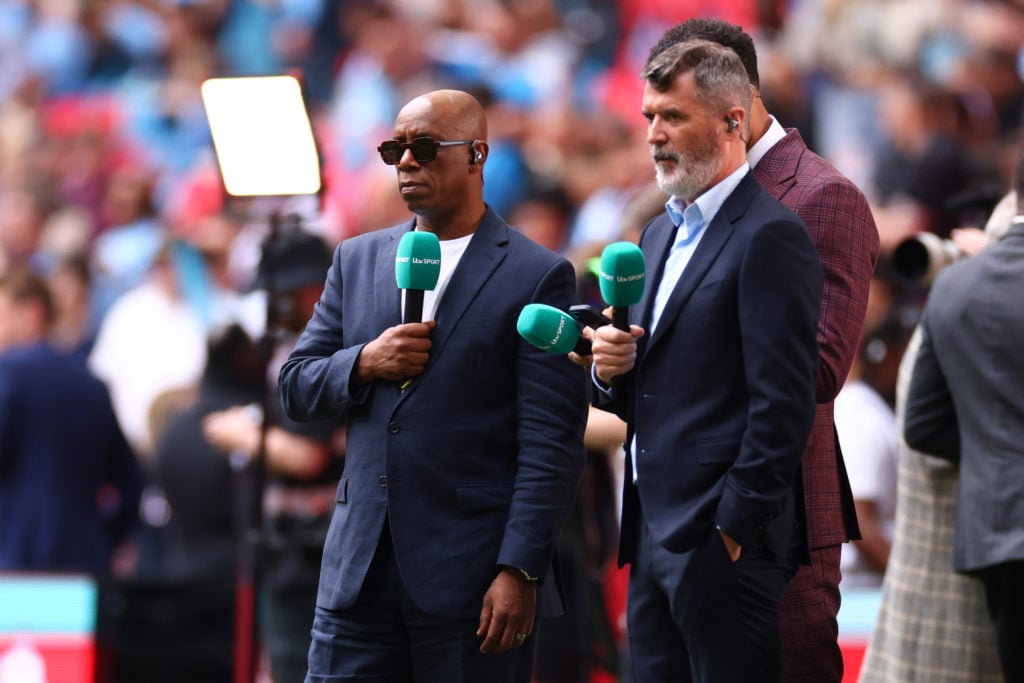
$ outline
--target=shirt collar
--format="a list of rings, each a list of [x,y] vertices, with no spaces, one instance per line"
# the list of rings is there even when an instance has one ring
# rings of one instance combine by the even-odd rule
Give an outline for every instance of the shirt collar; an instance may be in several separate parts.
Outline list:
[[[769,150],[777,143],[786,136],[786,132],[782,125],[772,116],[770,116],[771,123],[768,129],[765,133],[747,152],[747,159],[748,163],[751,167],[755,167]]]
[[[701,194],[693,202],[702,219],[702,225],[706,226],[710,224],[726,199],[733,191],[750,169],[749,164],[745,162],[724,179]],[[673,194],[666,203],[665,208],[674,225],[678,228],[680,234],[677,239],[684,240],[689,240],[692,236],[688,234],[687,227],[684,223],[684,213],[689,207],[693,213],[692,206],[688,207],[682,199]]]

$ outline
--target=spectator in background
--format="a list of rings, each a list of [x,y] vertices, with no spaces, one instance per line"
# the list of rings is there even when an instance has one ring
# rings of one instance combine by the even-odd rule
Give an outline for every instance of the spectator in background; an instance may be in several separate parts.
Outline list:
[[[137,455],[145,461],[152,452],[154,438],[149,425],[150,411],[157,396],[168,390],[196,386],[206,364],[206,340],[208,331],[233,320],[240,321],[250,333],[261,326],[263,311],[257,309],[258,297],[242,296],[236,291],[227,268],[227,253],[238,230],[237,221],[229,214],[217,213],[199,219],[190,241],[168,236],[144,282],[121,295],[112,305],[102,321],[89,360],[90,367],[109,386],[119,420]]]
[[[1024,372],[1020,341],[1024,336],[1024,311],[1019,302],[1024,287],[1024,154],[1020,156],[1016,171],[1017,211],[1004,238],[975,256],[955,264],[940,273],[932,287],[921,319],[921,344],[915,362],[907,398],[904,432],[908,445],[958,464],[960,479],[953,547],[953,569],[980,579],[984,586],[988,611],[994,627],[1002,672],[1008,681],[1024,680],[1024,555],[1024,397],[1019,381]]]
[[[568,236],[570,232],[570,221],[572,213],[572,206],[565,194],[556,187],[546,191],[538,189],[527,194],[510,215],[509,223],[535,242],[555,252],[565,251]]]
[[[63,351],[77,355],[85,363],[95,340],[96,324],[91,298],[92,291],[92,277],[86,257],[81,253],[65,255],[54,265],[47,279],[54,303],[55,317],[51,338],[54,345]]]
[[[98,576],[111,575],[113,554],[135,524],[142,481],[137,463],[116,421],[105,386],[87,370],[81,359],[59,352],[47,340],[55,315],[46,282],[26,270],[16,269],[0,277],[0,570],[45,571],[82,571]]]
[[[653,178],[649,156],[641,142],[642,128],[627,125],[607,113],[590,114],[587,125],[581,125],[579,118],[565,111],[566,172],[563,181],[570,196],[579,207],[573,220],[568,247],[573,252],[614,241],[624,222],[626,208],[639,191],[647,187]]]
[[[0,251],[4,252],[5,260],[12,266],[28,266],[39,247],[46,221],[59,206],[58,199],[52,188],[39,184],[23,183],[9,183],[0,185]]]
[[[259,401],[260,349],[237,324],[213,331],[208,342],[207,360],[198,387],[169,390],[156,398],[153,413],[154,452],[146,464],[149,475],[143,520],[150,526],[137,536],[139,561],[130,577],[101,586],[96,637],[103,655],[100,680],[149,681],[156,683],[222,683],[231,680],[234,658],[236,603],[239,597],[237,581],[240,553],[245,538],[240,519],[244,499],[229,460],[202,436],[201,419],[210,412],[236,403]]]
[[[956,217],[948,205],[949,198],[968,187],[975,176],[961,139],[965,114],[962,104],[955,93],[926,82],[919,76],[895,74],[880,86],[880,116],[884,140],[874,167],[872,182],[877,204],[881,207],[906,205],[908,213],[916,216],[916,220],[904,223],[909,229],[930,231],[947,238],[951,229],[956,226]],[[886,253],[904,234],[883,234]]]
[[[100,233],[92,244],[92,264],[95,276],[96,289],[94,302],[98,315],[102,316],[119,296],[143,283],[167,237],[166,231],[154,205],[152,173],[139,165],[126,163],[112,172],[106,182],[100,207]]]
[[[233,324],[210,335],[206,365],[196,393],[173,397],[178,404],[170,408],[157,437],[153,458],[154,484],[158,486],[168,504],[166,523],[161,529],[160,577],[173,581],[185,581],[204,578],[234,579],[238,566],[243,530],[241,515],[243,508],[232,468],[238,465],[204,435],[203,424],[206,416],[236,405],[260,404],[260,351],[256,344],[240,326]]]
[[[878,330],[867,329],[846,382],[835,399],[835,425],[849,480],[861,536],[843,547],[840,568],[842,577],[840,589],[880,586],[888,561],[896,505],[897,437],[892,409],[883,398],[863,377],[863,364],[869,361]]]

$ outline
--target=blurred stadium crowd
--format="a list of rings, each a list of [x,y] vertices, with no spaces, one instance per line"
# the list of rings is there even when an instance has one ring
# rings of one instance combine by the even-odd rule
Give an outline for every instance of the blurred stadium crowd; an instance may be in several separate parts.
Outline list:
[[[660,211],[665,198],[655,186],[640,108],[640,71],[650,48],[667,27],[692,16],[717,16],[744,27],[757,44],[763,97],[769,111],[854,181],[871,201],[883,247],[864,330],[859,375],[890,405],[894,402],[898,364],[918,318],[928,284],[903,276],[891,266],[892,251],[906,238],[922,231],[955,238],[959,227],[981,227],[1010,184],[1024,120],[1024,0],[247,0],[4,0],[0,5],[0,274],[28,266],[50,283],[57,314],[52,341],[81,356],[108,385],[121,427],[141,463],[150,459],[164,423],[197,387],[207,365],[209,333],[238,321],[254,338],[261,333],[265,304],[251,295],[269,212],[282,210],[278,204],[227,197],[223,190],[199,88],[207,77],[298,73],[322,158],[324,186],[320,196],[287,202],[283,208],[332,247],[346,237],[399,222],[409,215],[395,188],[394,170],[381,163],[374,148],[389,137],[398,107],[420,93],[446,86],[471,91],[486,107],[490,126],[485,198],[505,219],[540,243],[570,256],[580,269],[610,241],[635,240],[648,217]],[[577,532],[603,536],[587,547],[599,575],[615,530],[607,494]],[[143,496],[143,521],[155,527],[166,521],[166,499]],[[116,572],[139,572],[141,559],[121,557]]]

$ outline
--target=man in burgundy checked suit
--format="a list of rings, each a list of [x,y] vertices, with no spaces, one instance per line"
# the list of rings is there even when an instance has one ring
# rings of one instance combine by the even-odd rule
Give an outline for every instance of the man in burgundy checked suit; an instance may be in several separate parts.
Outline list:
[[[837,641],[841,543],[860,538],[849,484],[836,437],[833,416],[833,400],[844,383],[856,351],[867,304],[868,291],[879,250],[879,237],[867,200],[854,184],[826,161],[809,150],[796,129],[786,130],[768,113],[760,96],[756,53],[752,38],[740,28],[718,19],[695,18],[669,29],[651,51],[647,62],[673,44],[692,39],[704,39],[729,47],[740,56],[754,90],[747,133],[747,158],[756,179],[776,199],[795,212],[806,223],[822,264],[825,275],[817,339],[821,358],[815,395],[818,403],[814,425],[802,459],[802,481],[805,505],[804,516],[811,564],[803,564],[789,584],[782,603],[783,681],[824,683],[842,680],[843,664]]]

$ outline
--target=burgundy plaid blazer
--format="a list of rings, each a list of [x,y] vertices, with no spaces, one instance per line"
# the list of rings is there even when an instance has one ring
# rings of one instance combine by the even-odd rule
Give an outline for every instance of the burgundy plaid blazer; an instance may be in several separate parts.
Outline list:
[[[870,286],[879,250],[879,235],[866,198],[856,186],[826,161],[808,149],[798,131],[790,129],[786,136],[771,148],[753,169],[754,176],[771,195],[795,212],[806,224],[819,255],[825,274],[821,314],[817,337],[820,355],[820,364],[816,391],[818,404],[815,421],[802,461],[802,479],[809,548],[813,549],[834,545],[860,538],[849,482],[836,439],[833,414],[833,400],[844,383],[858,347]]]

